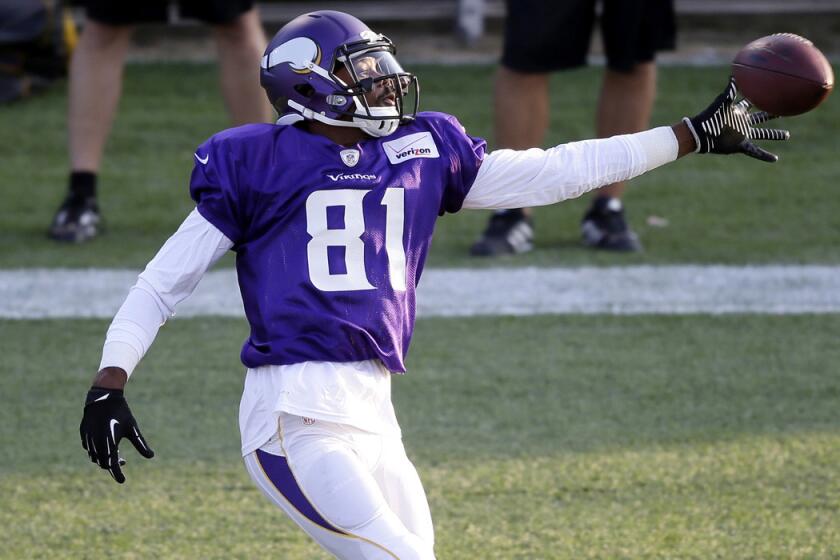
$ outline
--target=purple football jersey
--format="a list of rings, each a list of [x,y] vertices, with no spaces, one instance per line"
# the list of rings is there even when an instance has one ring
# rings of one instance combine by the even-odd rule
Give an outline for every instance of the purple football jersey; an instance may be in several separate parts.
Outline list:
[[[386,138],[368,138],[350,147],[295,127],[261,124],[243,126],[218,133],[198,148],[190,188],[199,212],[233,242],[240,289],[251,331],[240,355],[247,367],[315,361],[347,362],[379,358],[389,370],[402,373],[415,319],[415,295],[438,215],[459,210],[483,159],[486,142],[467,135],[454,116],[426,111]]]

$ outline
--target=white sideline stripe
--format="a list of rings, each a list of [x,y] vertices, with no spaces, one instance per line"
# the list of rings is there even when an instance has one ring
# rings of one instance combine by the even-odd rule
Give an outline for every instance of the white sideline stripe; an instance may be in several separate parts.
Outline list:
[[[550,268],[427,269],[417,295],[419,317],[451,316],[560,314],[709,314],[742,313],[777,314],[840,312],[840,266],[659,266]],[[137,271],[109,269],[22,269],[0,271],[0,318],[112,318],[136,279]],[[207,274],[194,294],[177,309],[178,316],[244,316],[234,270],[222,269]]]

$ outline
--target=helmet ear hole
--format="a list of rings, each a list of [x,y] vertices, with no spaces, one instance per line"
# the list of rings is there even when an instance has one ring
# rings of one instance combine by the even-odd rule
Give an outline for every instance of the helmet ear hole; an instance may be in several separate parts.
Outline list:
[[[298,84],[294,86],[294,90],[300,94],[308,98],[312,97],[315,93],[315,89],[310,84],[306,83],[301,83],[303,84]]]
[[[283,115],[288,109],[288,97],[277,97],[272,104],[279,115]]]

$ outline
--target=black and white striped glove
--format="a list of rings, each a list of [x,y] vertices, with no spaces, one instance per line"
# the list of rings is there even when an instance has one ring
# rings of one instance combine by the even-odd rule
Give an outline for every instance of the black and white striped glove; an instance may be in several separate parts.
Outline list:
[[[765,162],[774,162],[778,160],[777,156],[755,145],[752,140],[787,140],[790,135],[787,130],[763,128],[752,127],[777,117],[764,111],[750,112],[751,104],[746,98],[736,102],[738,93],[734,78],[730,78],[726,90],[718,96],[708,108],[693,118],[684,117],[683,121],[688,127],[694,137],[697,147],[694,153],[706,153],[723,154],[742,153]]]
[[[143,457],[152,458],[155,454],[148,446],[140,431],[121,390],[92,387],[87,395],[83,416],[80,426],[80,435],[83,448],[88,452],[90,460],[109,472],[118,483],[122,483],[126,480],[121,468],[126,462],[118,454],[119,441],[124,437],[129,440]]]

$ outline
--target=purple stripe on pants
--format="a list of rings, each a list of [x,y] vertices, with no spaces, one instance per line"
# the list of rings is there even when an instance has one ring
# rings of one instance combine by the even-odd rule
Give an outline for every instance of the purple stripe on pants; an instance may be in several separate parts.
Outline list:
[[[328,522],[319,514],[305,496],[300,488],[289,467],[285,457],[273,455],[258,449],[256,453],[257,459],[268,478],[289,503],[312,522],[328,530],[342,534],[346,533]]]

